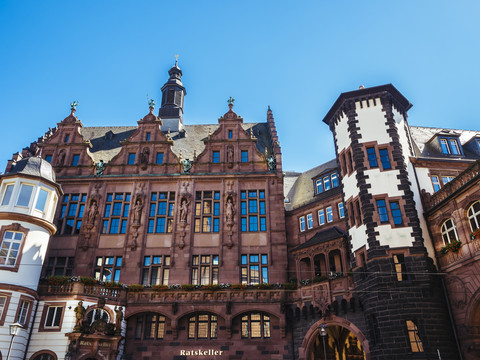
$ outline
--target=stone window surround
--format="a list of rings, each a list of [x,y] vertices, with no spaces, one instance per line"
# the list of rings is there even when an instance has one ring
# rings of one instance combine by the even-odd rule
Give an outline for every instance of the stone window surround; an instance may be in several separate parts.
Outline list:
[[[25,324],[23,324],[23,330],[28,330],[29,326],[30,318],[34,304],[35,299],[21,294],[18,303],[17,310],[14,319],[15,322],[19,322],[18,318],[20,313],[22,302],[26,301],[30,303],[25,320]]]
[[[392,154],[393,147],[389,143],[383,144],[379,144],[375,141],[368,142],[362,143],[362,149],[364,153],[364,161],[363,166],[367,169],[378,169],[383,172],[384,171],[388,171],[396,169],[397,165],[396,161],[394,161]],[[382,149],[387,149],[390,162],[390,169],[384,169],[380,154],[380,150],[384,150]],[[377,167],[371,167],[368,159],[367,148],[371,148],[375,148],[375,153],[377,161]]]
[[[357,228],[362,225],[362,218],[361,209],[360,205],[357,207],[356,203],[360,204],[360,199],[359,195],[358,195],[354,197],[351,197],[347,200],[344,203],[344,210],[346,213],[348,221],[349,227],[353,228],[353,227]],[[358,209],[360,209],[360,214],[358,210]],[[352,211],[353,209],[353,213],[352,215]]]
[[[5,232],[8,231],[20,232],[24,234],[23,235],[17,257],[14,266],[8,266],[0,265],[0,270],[12,271],[13,272],[18,272],[23,253],[23,250],[29,230],[29,229],[22,227],[19,223],[14,223],[9,225],[3,226],[0,229],[0,247],[3,243],[3,240]]]
[[[39,325],[39,327],[38,331],[41,332],[60,332],[62,328],[63,323],[63,319],[66,311],[66,302],[45,302],[42,313]],[[51,307],[62,307],[62,314],[60,319],[60,323],[58,327],[45,327],[45,323],[46,317],[48,313],[48,309]]]
[[[4,304],[3,311],[0,317],[0,326],[3,326],[5,321],[6,315],[8,311],[8,308],[12,294],[12,293],[0,291],[0,296],[2,297],[6,297],[5,303]]]
[[[437,137],[440,146],[440,150],[443,155],[450,155],[456,157],[460,156],[464,156],[464,154],[460,140],[458,136],[444,135],[439,134]],[[452,144],[450,143],[451,139],[455,141],[459,152],[459,154],[454,154],[452,151]],[[445,140],[447,149],[447,153],[444,152],[442,148],[442,140]]]
[[[49,350],[44,349],[36,352],[30,357],[30,360],[36,360],[37,357],[43,355],[49,355],[54,359],[52,360],[56,360],[58,359],[56,354],[53,352]]]
[[[341,151],[339,155],[341,172],[342,178],[346,175],[350,175],[355,171],[354,166],[355,166],[353,160],[353,153],[351,147],[349,146]],[[368,159],[365,160],[368,162]],[[351,159],[352,161],[349,160]]]
[[[389,197],[388,194],[377,194],[372,196],[372,200],[375,208],[375,210],[372,215],[372,221],[377,223],[377,226],[381,225],[390,224],[392,228],[396,228],[407,227],[409,220],[405,214],[405,210],[406,201],[400,196],[393,197]],[[379,217],[376,200],[385,200],[386,205],[387,209],[387,213],[389,218],[388,224],[387,222],[382,223]],[[402,217],[402,223],[395,225],[393,219],[390,202],[398,202]]]
[[[64,194],[61,201],[59,203],[59,207],[57,211],[56,217],[56,222],[58,226],[58,233],[64,235],[78,235],[80,228],[77,223],[80,221],[82,225],[86,214],[88,211],[87,205],[87,201],[86,192],[81,192],[77,193],[72,193]],[[73,227],[70,233],[65,233],[66,229],[68,220],[73,220]],[[70,208],[73,204],[77,204],[77,207],[73,216],[69,215]],[[72,200],[72,195],[78,195],[78,200]],[[82,216],[77,216],[81,214],[79,212],[83,204],[83,211]],[[61,218],[62,213],[62,207],[65,206],[65,212]],[[64,200],[68,195],[67,201]],[[78,230],[78,233],[74,232]]]

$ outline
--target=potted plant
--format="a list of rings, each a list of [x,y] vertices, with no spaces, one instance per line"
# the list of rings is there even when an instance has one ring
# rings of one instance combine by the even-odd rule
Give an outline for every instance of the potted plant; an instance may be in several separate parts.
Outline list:
[[[462,245],[462,242],[458,240],[455,240],[447,244],[441,249],[441,253],[443,254],[452,253],[457,253],[460,249]]]
[[[131,284],[129,285],[128,286],[128,291],[131,292],[139,292],[144,290],[144,289],[143,285],[135,284]]]
[[[72,281],[70,276],[56,275],[55,276],[51,276],[47,277],[47,280],[49,285],[58,286],[64,285]]]
[[[480,237],[480,228],[475,229],[470,235],[471,239],[472,240],[479,239]]]
[[[153,291],[158,292],[164,291],[169,289],[170,288],[166,285],[162,285],[161,284],[157,285],[152,285],[151,288]]]

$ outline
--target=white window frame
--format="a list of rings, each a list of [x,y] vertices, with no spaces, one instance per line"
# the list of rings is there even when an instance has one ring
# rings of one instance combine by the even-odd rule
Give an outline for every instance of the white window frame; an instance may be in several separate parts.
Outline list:
[[[344,204],[345,203],[342,202],[338,203],[338,207],[339,215],[340,218],[344,218],[345,216],[345,209]]]
[[[9,267],[15,267],[16,264],[20,254],[22,242],[25,234],[21,232],[15,231],[6,230],[3,235],[2,242],[1,240],[0,247],[0,251],[4,249],[4,245],[5,241],[9,242],[8,248],[6,248],[6,253],[5,257],[1,256],[1,258],[4,258],[4,263],[0,265],[0,266]],[[13,250],[12,251],[14,243],[15,244],[18,243],[18,247],[16,256],[14,257],[11,255]],[[13,264],[8,264],[8,262],[10,258],[14,258],[14,260],[15,260]],[[6,239],[5,237],[8,233],[12,233],[12,238],[10,238]],[[15,234],[21,234],[21,238],[19,239],[15,239]]]
[[[328,223],[333,222],[333,211],[332,206],[330,206],[326,208],[326,219]]]
[[[313,217],[312,213],[308,213],[306,218],[307,226],[308,229],[312,229],[313,227]]]
[[[22,299],[19,305],[20,309],[18,313],[17,322],[24,326],[27,325],[26,323],[28,315],[29,309],[30,309],[31,301],[23,300]]]
[[[16,200],[15,205],[16,206],[20,207],[29,208],[32,200],[32,195],[34,195],[35,186],[34,184],[26,183],[21,183],[20,186]],[[32,189],[32,190],[29,196],[27,205],[19,204],[20,197],[22,194],[22,189],[25,187],[31,187]]]
[[[438,175],[431,175],[431,179],[433,187],[434,192],[436,192],[440,190],[441,188],[440,180]]]
[[[299,217],[299,222],[300,232],[304,232],[306,230],[305,217],[306,216],[303,216]]]
[[[5,295],[0,295],[0,299],[4,299],[3,303],[2,304],[0,300],[0,319],[2,319],[3,312],[5,311],[5,307],[7,303],[8,297]]]
[[[43,214],[47,212],[48,210],[48,206],[51,192],[47,189],[43,187],[38,187],[35,201],[34,210],[42,213]],[[42,191],[44,191],[46,194],[45,203],[44,201],[43,208],[41,209],[37,208],[38,202]]]
[[[58,328],[61,326],[63,311],[64,307],[60,305],[51,305],[47,307],[47,311],[45,317],[44,328],[52,329],[53,328]],[[57,315],[58,309],[61,309],[61,312],[58,325],[55,324],[55,320],[57,319]],[[52,323],[51,324],[47,324],[49,317],[50,310],[53,310],[53,315],[51,319]]]
[[[453,219],[449,218],[442,223],[441,229],[442,239],[445,245],[454,241],[458,241],[458,234],[456,230],[456,226]],[[451,221],[452,226],[448,227],[447,226],[447,222],[448,222]],[[452,230],[455,237],[456,238],[452,238],[450,235]],[[445,241],[445,238],[448,238],[448,242]]]
[[[480,228],[480,210],[477,212],[473,212],[475,211],[473,207],[476,205],[474,204],[480,204],[480,201],[476,201],[470,206],[467,212],[468,220],[469,218],[469,224],[472,232],[473,231],[479,228]],[[473,228],[472,224],[472,220],[475,222],[476,226],[476,228]]]
[[[318,210],[318,215],[319,225],[324,225],[325,223],[325,211],[323,209],[319,209],[321,210]]]
[[[4,186],[2,194],[2,197],[1,206],[7,206],[11,203],[13,196],[15,185],[15,183],[6,183]],[[11,187],[12,190],[9,197],[8,202],[5,203],[5,199],[7,192],[7,190]]]

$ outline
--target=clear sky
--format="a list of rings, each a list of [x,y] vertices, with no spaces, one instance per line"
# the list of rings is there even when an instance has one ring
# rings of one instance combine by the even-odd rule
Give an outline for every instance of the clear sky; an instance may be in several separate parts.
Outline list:
[[[480,1],[319,1],[192,1],[30,1],[0,0],[0,119],[2,126],[2,144],[0,148],[0,170],[4,169],[7,160],[69,114],[69,102],[78,99],[80,103],[76,114],[85,126],[133,125],[148,112],[146,94],[160,102],[160,89],[168,77],[167,71],[174,64],[174,55],[178,54],[186,90],[184,120],[186,124],[216,123],[218,118],[228,110],[226,100],[231,96],[236,99],[234,110],[248,122],[265,122],[268,104],[273,110],[283,154],[284,170],[304,171],[335,157],[332,136],[322,119],[341,92],[357,89],[359,85],[370,86],[392,83],[414,104],[408,115],[411,125],[479,130],[480,38]]]

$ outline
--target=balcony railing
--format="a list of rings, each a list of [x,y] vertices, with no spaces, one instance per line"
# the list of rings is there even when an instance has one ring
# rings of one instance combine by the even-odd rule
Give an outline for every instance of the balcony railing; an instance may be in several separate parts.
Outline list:
[[[478,160],[451,181],[446,184],[438,191],[433,194],[428,193],[423,190],[422,197],[425,211],[428,211],[435,207],[447,199],[453,194],[460,189],[469,184],[475,179],[480,178],[480,160]]]

